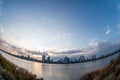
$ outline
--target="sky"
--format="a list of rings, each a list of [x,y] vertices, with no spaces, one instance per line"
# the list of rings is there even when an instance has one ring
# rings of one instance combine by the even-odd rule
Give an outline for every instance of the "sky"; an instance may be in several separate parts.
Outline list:
[[[15,45],[19,47],[23,47],[29,49],[38,49],[42,51],[51,50],[58,51],[62,51],[62,53],[66,53],[66,52],[63,51],[67,50],[71,50],[67,52],[67,53],[72,51],[74,54],[77,50],[78,52],[82,49],[81,48],[91,47],[93,46],[97,48],[100,46],[99,50],[102,50],[101,45],[106,45],[106,44],[114,46],[115,45],[119,43],[120,43],[120,0],[0,0],[0,37],[4,39],[10,43]],[[58,53],[60,52],[55,52]]]

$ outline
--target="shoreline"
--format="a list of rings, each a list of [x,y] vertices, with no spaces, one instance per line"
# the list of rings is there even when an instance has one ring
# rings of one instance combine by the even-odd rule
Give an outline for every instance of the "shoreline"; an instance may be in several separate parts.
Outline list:
[[[43,62],[40,60],[35,59],[22,56],[19,56],[12,54],[11,53],[1,49],[0,50],[5,53],[14,57],[15,57],[29,61],[41,63],[48,64],[72,64],[83,63],[95,61],[109,57],[116,54],[120,55],[120,49],[117,50],[111,53],[106,55],[102,55],[99,57],[95,59],[89,59],[85,61],[81,62],[69,63],[53,63]]]

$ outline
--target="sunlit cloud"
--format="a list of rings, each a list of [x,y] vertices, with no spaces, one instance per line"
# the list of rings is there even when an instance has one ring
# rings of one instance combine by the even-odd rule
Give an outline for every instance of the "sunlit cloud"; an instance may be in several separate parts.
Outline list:
[[[94,46],[97,45],[97,39],[92,39],[89,43],[90,46]]]
[[[106,26],[106,35],[110,34],[111,31],[110,26]]]

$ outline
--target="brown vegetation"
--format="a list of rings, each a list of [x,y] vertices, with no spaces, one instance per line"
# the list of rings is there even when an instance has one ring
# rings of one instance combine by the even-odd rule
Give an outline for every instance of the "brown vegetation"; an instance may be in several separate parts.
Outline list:
[[[36,77],[37,76],[33,74],[24,69],[17,66],[13,64],[7,60],[3,57],[2,56],[0,53],[0,76],[5,80],[42,80],[44,79],[39,79]]]
[[[94,71],[91,72],[84,75],[79,79],[82,80],[120,80],[120,56],[116,59],[111,61],[108,66],[105,67],[101,69]]]

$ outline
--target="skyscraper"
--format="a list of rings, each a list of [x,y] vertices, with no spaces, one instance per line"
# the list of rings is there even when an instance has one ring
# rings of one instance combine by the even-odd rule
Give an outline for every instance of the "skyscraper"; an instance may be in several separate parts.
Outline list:
[[[42,55],[42,61],[44,64],[45,60],[45,55]]]
[[[70,59],[69,58],[65,56],[65,58],[63,60],[65,64],[68,63],[69,63]]]
[[[47,62],[50,62],[50,56],[47,57]]]

